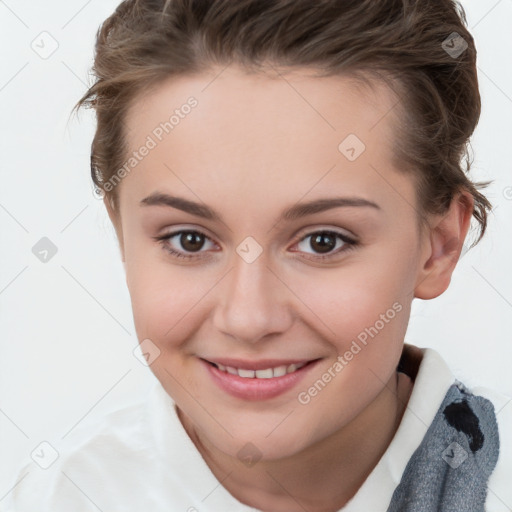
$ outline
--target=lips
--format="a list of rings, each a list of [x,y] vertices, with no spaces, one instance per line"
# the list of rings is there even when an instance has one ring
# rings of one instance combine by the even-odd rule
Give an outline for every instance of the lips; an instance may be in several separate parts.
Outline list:
[[[304,364],[290,373],[278,376],[273,376],[265,375],[261,377],[247,375],[243,377],[243,372],[265,372],[266,369],[255,370],[245,369],[236,370],[236,375],[222,370],[216,364],[200,358],[200,361],[211,378],[213,383],[217,385],[223,391],[237,398],[245,400],[265,400],[273,398],[295,388],[302,379],[316,367],[321,359],[309,360]],[[274,364],[282,362],[285,360],[266,360],[265,362],[259,361],[258,366],[267,366],[269,363]],[[233,362],[237,360],[229,359],[222,359],[225,361]],[[241,364],[238,359],[236,364]],[[256,362],[251,364],[256,367]],[[245,367],[249,362],[245,361]],[[242,375],[238,374],[242,371]]]

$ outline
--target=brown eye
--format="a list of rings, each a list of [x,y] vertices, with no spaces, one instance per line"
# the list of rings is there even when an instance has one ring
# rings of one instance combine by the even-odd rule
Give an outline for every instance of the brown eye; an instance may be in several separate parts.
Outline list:
[[[180,234],[179,239],[181,246],[187,251],[195,252],[199,250],[203,247],[204,243],[206,237],[202,234],[194,231],[185,231]]]
[[[321,253],[325,253],[333,250],[336,246],[336,236],[329,232],[322,232],[311,237],[310,243],[310,247],[314,250]]]
[[[305,258],[308,259],[324,259],[334,257],[338,254],[342,253],[354,248],[358,243],[357,241],[350,238],[344,234],[334,231],[324,230],[308,234],[308,235],[302,238],[298,244],[299,250],[314,256]],[[307,242],[309,238],[309,244]]]
[[[192,230],[182,230],[176,232],[157,237],[154,238],[162,245],[164,249],[174,257],[188,259],[203,257],[205,251],[201,251],[207,242],[214,245],[208,236],[198,231]],[[194,253],[197,253],[197,257]]]

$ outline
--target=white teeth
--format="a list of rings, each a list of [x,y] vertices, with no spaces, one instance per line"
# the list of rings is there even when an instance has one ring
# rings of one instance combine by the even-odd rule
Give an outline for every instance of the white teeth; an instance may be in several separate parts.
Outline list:
[[[258,378],[272,378],[273,376],[273,371],[270,367],[269,369],[260,370],[256,370],[255,372],[255,376]]]
[[[273,376],[276,377],[282,376],[286,374],[287,372],[287,366],[285,365],[280,366],[275,368],[273,368]]]
[[[226,372],[233,375],[237,375],[244,378],[256,378],[265,379],[282,376],[286,374],[292,373],[304,366],[307,363],[284,365],[273,368],[270,368],[262,370],[255,370],[239,369],[217,363],[215,363],[219,370]]]
[[[255,370],[238,369],[238,374],[240,377],[253,378],[254,378],[255,374]]]

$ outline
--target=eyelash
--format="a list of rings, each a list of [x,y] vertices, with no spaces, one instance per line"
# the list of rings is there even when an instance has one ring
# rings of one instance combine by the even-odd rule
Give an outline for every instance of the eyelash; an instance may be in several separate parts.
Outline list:
[[[346,234],[331,230],[319,230],[307,234],[298,240],[296,244],[301,242],[310,237],[320,234],[325,234],[334,235],[343,241],[345,245],[336,251],[326,255],[319,255],[305,258],[312,260],[323,260],[333,258],[334,256],[343,252],[351,251],[359,245],[359,242],[350,238]],[[182,258],[188,260],[196,258],[198,257],[194,254],[184,254],[171,248],[168,244],[169,240],[180,234],[187,233],[200,234],[210,241],[213,242],[208,236],[201,232],[196,230],[181,230],[172,233],[160,236],[154,237],[153,238],[160,243],[165,251],[178,258]]]

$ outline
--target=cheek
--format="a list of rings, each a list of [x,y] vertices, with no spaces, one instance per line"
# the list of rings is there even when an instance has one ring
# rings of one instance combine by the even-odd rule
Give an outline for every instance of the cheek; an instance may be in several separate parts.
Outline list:
[[[130,258],[127,254],[126,261],[126,279],[130,295],[134,321],[139,340],[150,338],[160,345],[162,342],[171,343],[173,339],[182,339],[186,334],[187,328],[191,329],[191,319],[194,314],[194,308],[197,304],[201,295],[201,291],[195,280],[191,280],[190,270],[153,260],[149,263],[143,265],[135,258]]]
[[[317,270],[316,275],[299,275],[295,290],[310,310],[315,313],[314,317],[308,314],[316,331],[324,333],[325,337],[334,349],[333,360],[340,355],[343,359],[343,377],[337,379],[333,388],[362,392],[375,393],[382,382],[386,382],[400,355],[409,317],[410,291],[410,279],[407,275],[408,262],[404,258],[376,258],[350,266],[350,272],[343,268],[322,273]]]
[[[394,258],[393,265],[382,260],[358,261],[352,265],[335,269],[322,270],[316,269],[293,276],[293,289],[304,305],[304,315],[309,309],[315,315],[307,314],[316,324],[324,324],[329,338],[346,340],[355,336],[365,328],[374,324],[382,314],[395,318],[397,309],[403,309],[411,290],[410,279],[407,275],[407,263]]]

